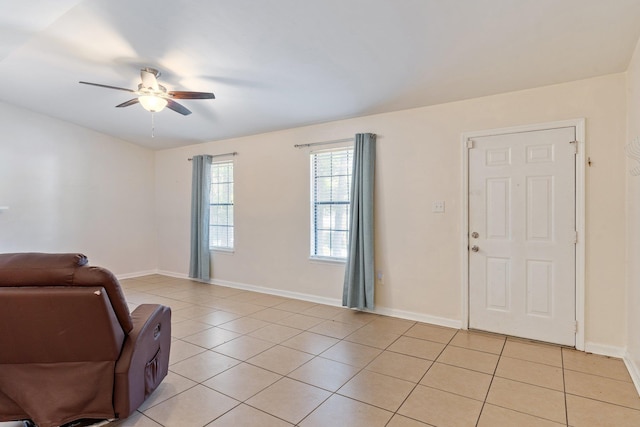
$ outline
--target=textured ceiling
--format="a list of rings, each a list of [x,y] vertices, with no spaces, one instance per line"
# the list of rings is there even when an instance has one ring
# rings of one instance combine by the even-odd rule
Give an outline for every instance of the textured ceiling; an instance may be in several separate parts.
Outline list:
[[[640,33],[640,0],[171,0],[85,0],[0,0],[0,100],[151,148],[161,149],[371,114],[416,107],[547,85],[625,71]],[[217,99],[180,101],[194,113],[185,117],[167,109],[155,115],[155,138],[151,138],[151,115],[137,104],[123,109],[114,107],[132,97],[125,92],[77,84],[79,80],[136,89],[141,67],[156,67],[163,73],[159,81],[169,89],[214,92]]]

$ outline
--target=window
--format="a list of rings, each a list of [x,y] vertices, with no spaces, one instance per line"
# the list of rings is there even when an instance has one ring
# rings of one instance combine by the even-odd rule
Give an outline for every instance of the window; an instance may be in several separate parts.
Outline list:
[[[214,249],[233,249],[234,245],[234,206],[233,183],[233,161],[212,162],[211,169],[210,210],[210,222],[209,226],[210,236],[210,247]]]
[[[311,198],[312,202],[311,213],[311,257],[334,258],[343,259],[347,257],[347,247],[349,228],[350,195],[353,153],[353,148],[343,148],[335,150],[311,153]]]

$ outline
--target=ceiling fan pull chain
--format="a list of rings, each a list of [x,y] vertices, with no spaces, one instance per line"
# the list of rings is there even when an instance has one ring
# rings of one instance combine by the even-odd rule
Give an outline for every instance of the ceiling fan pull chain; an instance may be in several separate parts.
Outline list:
[[[155,131],[154,116],[154,112],[151,112],[151,137],[154,138],[155,136]]]

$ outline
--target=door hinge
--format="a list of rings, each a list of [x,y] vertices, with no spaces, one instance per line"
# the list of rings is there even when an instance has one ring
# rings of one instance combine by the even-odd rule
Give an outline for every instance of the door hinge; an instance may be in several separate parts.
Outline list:
[[[578,322],[576,321],[573,322],[573,327],[574,333],[577,333],[578,331]]]
[[[574,152],[574,154],[577,154],[578,152],[578,141],[576,140],[568,142],[572,145]]]
[[[573,238],[573,243],[576,244],[578,243],[578,232],[576,231],[574,231]]]
[[[470,149],[474,148],[474,141],[470,139],[468,139],[466,143],[467,148]]]

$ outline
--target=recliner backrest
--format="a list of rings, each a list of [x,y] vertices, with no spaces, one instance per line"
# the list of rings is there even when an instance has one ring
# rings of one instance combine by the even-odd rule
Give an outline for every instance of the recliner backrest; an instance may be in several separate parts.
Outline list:
[[[133,322],[124,295],[116,278],[110,271],[99,267],[87,266],[87,257],[82,254],[72,254],[17,253],[15,254],[0,254],[0,287],[79,286],[100,287],[104,288],[117,318],[125,334],[129,333],[133,327]]]
[[[117,361],[124,343],[125,334],[119,323],[111,304],[103,287],[75,286],[40,286],[36,287],[1,287],[0,292],[0,364],[36,364]]]

